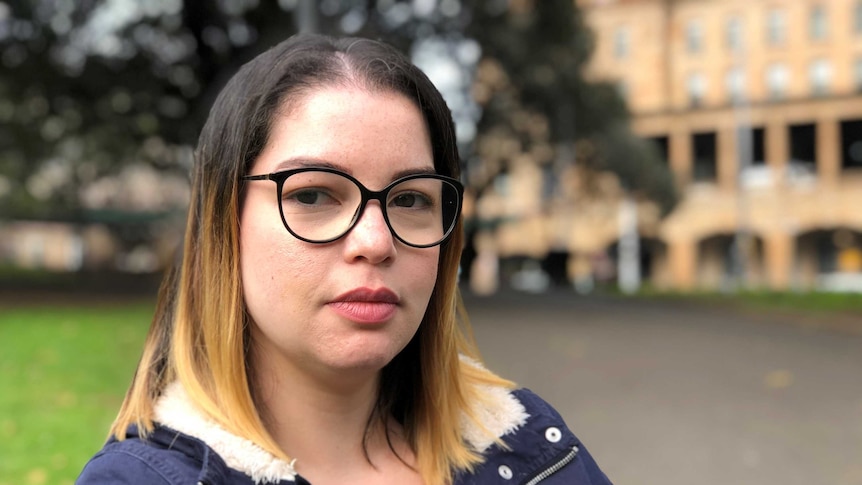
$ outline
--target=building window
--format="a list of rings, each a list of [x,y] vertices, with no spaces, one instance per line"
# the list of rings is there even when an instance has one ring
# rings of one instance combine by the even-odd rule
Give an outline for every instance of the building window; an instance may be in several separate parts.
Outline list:
[[[624,27],[620,27],[614,32],[613,45],[614,57],[617,59],[624,59],[628,57],[630,50],[630,36],[628,28]]]
[[[616,89],[618,94],[624,102],[628,103],[630,94],[630,89],[628,83],[624,80],[618,80],[616,84]]]
[[[809,69],[809,75],[811,86],[812,94],[817,95],[823,95],[828,93],[831,82],[832,74],[832,70],[831,65],[827,59],[817,59],[810,64]]]
[[[692,133],[693,179],[697,182],[715,182],[717,178],[717,157],[716,136],[715,132],[708,132],[704,133]]]
[[[753,165],[758,165],[762,166],[766,164],[765,149],[765,129],[761,127],[752,128],[751,135],[751,147],[752,159],[751,161]]]
[[[726,25],[726,43],[729,50],[733,52],[739,52],[742,47],[742,22],[737,16],[729,19]]]
[[[703,99],[706,93],[706,77],[701,73],[693,73],[689,75],[687,82],[687,91],[688,93],[690,106],[695,107],[701,106],[703,102]]]
[[[787,87],[789,83],[790,74],[788,68],[782,64],[777,63],[771,65],[767,68],[766,79],[768,92],[771,99],[776,100],[784,98],[786,94]]]
[[[493,183],[494,191],[499,195],[504,197],[508,197],[510,195],[511,191],[509,175],[506,173],[500,173],[494,178]]]
[[[662,136],[651,137],[646,139],[656,151],[658,157],[660,161],[667,165],[669,164],[669,136],[666,135]]]
[[[693,20],[688,23],[686,30],[686,44],[687,52],[692,53],[698,53],[702,51],[703,47],[703,29],[701,23],[697,20]]]
[[[800,124],[798,125],[789,125],[788,130],[790,154],[790,163],[795,166],[802,169],[803,172],[816,173],[817,133],[816,124]]]
[[[841,133],[842,169],[862,169],[862,120],[858,119],[841,121]]]
[[[827,13],[824,5],[817,5],[812,8],[809,20],[809,33],[812,40],[824,40],[827,36],[828,28]]]
[[[776,9],[769,11],[767,19],[767,40],[770,45],[780,45],[785,42],[786,30],[786,26],[785,11]]]
[[[743,101],[745,98],[745,74],[743,70],[737,67],[738,68],[733,68],[727,72],[725,80],[729,101],[732,103],[737,103]]]
[[[556,193],[560,183],[560,179],[556,176],[554,164],[547,164],[542,166],[542,201],[546,202],[553,199],[553,198]]]

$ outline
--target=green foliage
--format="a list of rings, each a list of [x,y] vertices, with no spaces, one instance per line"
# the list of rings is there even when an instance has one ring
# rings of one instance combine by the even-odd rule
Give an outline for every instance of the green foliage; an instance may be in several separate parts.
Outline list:
[[[130,18],[109,14],[103,2],[69,2],[48,0],[41,2],[12,2],[8,12],[0,12],[0,58],[5,72],[0,84],[0,174],[14,181],[0,206],[0,217],[32,216],[73,212],[80,207],[80,190],[103,178],[115,175],[130,164],[143,162],[162,170],[185,172],[189,166],[188,147],[193,146],[211,103],[223,84],[241,64],[269,46],[273,38],[282,38],[293,32],[290,12],[280,9],[275,2],[263,2],[256,10],[219,8],[215,2],[185,1],[175,11],[168,2],[130,4]],[[34,174],[52,182],[35,189],[31,183]]]
[[[140,303],[119,305],[100,302],[91,306],[0,307],[0,485],[43,484],[71,484],[90,456],[101,447],[131,379],[152,313],[152,305]]]
[[[583,79],[583,69],[593,48],[592,33],[586,28],[572,0],[544,0],[501,11],[491,11],[487,8],[474,8],[477,18],[470,24],[468,33],[484,47],[484,57],[494,59],[501,64],[519,93],[520,100],[525,108],[545,114],[551,122],[552,141],[570,141],[578,137],[583,137],[603,128],[609,122],[626,116],[623,104],[617,96],[607,96],[600,85],[589,83]],[[499,118],[505,118],[507,113],[497,113],[492,110],[485,114],[484,123],[492,124]],[[601,94],[597,107],[595,94]]]
[[[616,174],[625,188],[656,202],[665,214],[671,211],[676,202],[676,191],[673,179],[665,161],[661,160],[656,147],[647,141],[634,137],[624,126],[617,124],[608,127],[603,131],[594,135],[593,139],[599,148],[593,157],[586,156],[581,159],[595,170],[605,170]]]

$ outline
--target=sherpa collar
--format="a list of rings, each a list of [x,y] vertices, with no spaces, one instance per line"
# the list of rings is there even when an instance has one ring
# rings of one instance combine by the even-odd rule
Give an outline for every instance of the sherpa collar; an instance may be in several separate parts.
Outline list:
[[[275,483],[281,480],[295,481],[296,473],[292,462],[287,462],[275,456],[250,440],[232,434],[199,410],[190,399],[183,386],[177,381],[168,385],[156,403],[154,413],[156,422],[175,430],[203,441],[221,457],[227,466],[248,475],[256,484]]]
[[[257,484],[276,483],[281,480],[295,481],[296,473],[293,462],[287,462],[275,456],[249,440],[232,434],[198,410],[180,383],[175,382],[167,386],[155,407],[155,419],[158,423],[203,441],[225,461],[226,465],[247,475]],[[482,428],[464,416],[461,420],[462,434],[466,442],[477,451],[482,453],[495,442],[487,436],[485,429],[498,438],[514,431],[524,424],[529,416],[524,407],[509,390],[499,387],[483,386],[482,391],[487,398],[482,401],[487,404],[475,411]]]

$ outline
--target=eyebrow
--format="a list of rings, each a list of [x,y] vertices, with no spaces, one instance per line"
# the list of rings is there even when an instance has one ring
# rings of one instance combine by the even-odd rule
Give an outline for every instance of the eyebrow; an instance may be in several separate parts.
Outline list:
[[[314,158],[306,158],[295,158],[284,160],[277,165],[274,170],[276,172],[299,168],[327,168],[337,170],[355,176],[349,169],[327,160]],[[405,169],[397,172],[393,175],[392,180],[396,180],[407,176],[419,174],[437,174],[435,168],[431,167],[420,167]]]
[[[346,171],[344,168],[326,160],[313,158],[291,158],[281,162],[274,168],[274,172],[282,171],[299,168],[329,168],[342,171]]]

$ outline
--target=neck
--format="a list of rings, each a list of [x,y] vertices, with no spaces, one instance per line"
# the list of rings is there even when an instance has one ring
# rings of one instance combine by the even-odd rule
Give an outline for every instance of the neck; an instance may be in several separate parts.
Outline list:
[[[379,423],[369,423],[378,395],[379,371],[355,371],[333,372],[329,370],[314,372],[297,368],[277,359],[266,358],[255,363],[254,387],[259,409],[266,427],[283,451],[296,461],[297,472],[309,479],[316,470],[357,470],[370,466],[368,459],[389,451],[384,426]]]
[[[256,392],[261,414],[270,431],[287,453],[299,458],[294,447],[299,441],[317,437],[331,437],[338,442],[356,441],[360,443],[365,432],[366,425],[375,405],[377,394],[377,377],[373,376],[360,382],[355,381],[349,386],[332,387],[309,379],[265,379],[257,381]]]

